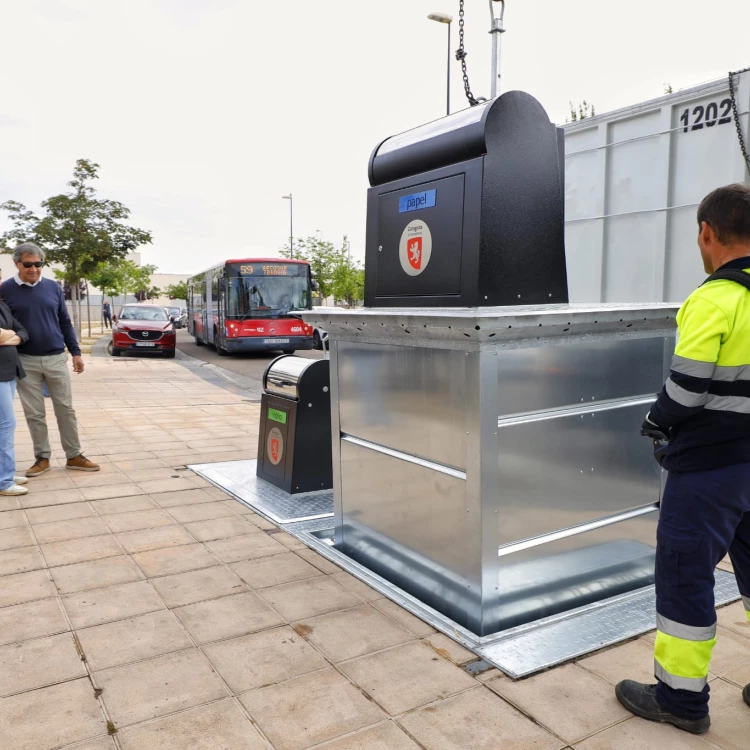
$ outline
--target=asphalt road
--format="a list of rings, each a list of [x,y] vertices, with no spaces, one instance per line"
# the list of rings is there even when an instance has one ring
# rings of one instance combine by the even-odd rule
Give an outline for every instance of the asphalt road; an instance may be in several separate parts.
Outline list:
[[[177,333],[177,348],[185,354],[239,375],[261,381],[268,363],[280,355],[281,351],[261,353],[238,354],[226,356],[219,356],[215,349],[207,346],[199,347],[195,345],[194,338],[184,329],[179,329]],[[296,356],[318,359],[322,359],[324,353],[312,350],[296,352]]]

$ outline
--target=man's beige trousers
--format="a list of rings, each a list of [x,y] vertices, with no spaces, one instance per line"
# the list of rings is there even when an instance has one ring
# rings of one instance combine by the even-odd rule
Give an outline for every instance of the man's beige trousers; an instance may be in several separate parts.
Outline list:
[[[75,458],[81,454],[76,415],[73,406],[68,354],[44,356],[20,355],[20,360],[27,377],[18,381],[18,391],[32,439],[36,458],[50,458],[51,454],[46,417],[45,399],[43,389],[45,381],[50,395],[58,425],[63,448],[68,459]]]

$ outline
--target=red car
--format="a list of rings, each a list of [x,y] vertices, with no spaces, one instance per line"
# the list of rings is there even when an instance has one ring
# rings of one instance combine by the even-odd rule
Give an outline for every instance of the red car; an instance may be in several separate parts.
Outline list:
[[[148,304],[130,304],[122,307],[119,314],[113,318],[112,337],[112,356],[119,356],[124,352],[151,352],[163,354],[166,358],[175,358],[176,334],[173,320],[161,306]]]

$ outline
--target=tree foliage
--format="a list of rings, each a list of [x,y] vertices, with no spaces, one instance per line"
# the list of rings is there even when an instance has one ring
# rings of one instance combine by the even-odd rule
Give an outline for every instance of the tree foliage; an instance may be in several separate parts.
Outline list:
[[[294,250],[294,258],[310,262],[312,273],[317,283],[319,292],[323,299],[333,296],[337,300],[351,304],[355,301],[363,299],[364,293],[364,272],[359,262],[350,260],[347,237],[344,237],[341,246],[337,247],[331,242],[312,237],[295,239]],[[283,258],[291,258],[291,253],[288,244],[281,252]]]
[[[126,275],[124,265],[126,261],[119,259],[114,259],[104,263],[100,263],[89,276],[89,281],[102,292],[103,298],[108,297],[113,298],[124,295],[126,283],[125,278]]]
[[[171,299],[188,301],[188,291],[186,282],[182,281],[176,284],[170,285],[166,288],[165,292]]]
[[[569,102],[570,110],[570,115],[566,122],[575,122],[596,116],[595,106],[585,100],[576,108],[571,101]]]
[[[63,291],[64,299],[67,301],[73,301],[73,289],[71,285],[68,281],[62,280],[58,281]],[[83,300],[86,299],[86,285],[84,281],[80,281],[78,284],[78,295],[77,299]]]
[[[145,288],[136,292],[134,295],[138,302],[143,302],[152,300],[161,296],[161,290],[157,287],[152,287],[148,288]]]
[[[139,266],[131,261],[119,258],[100,264],[89,276],[89,281],[102,291],[103,296],[116,297],[130,294],[136,297],[140,302],[160,296],[161,292],[158,288],[152,286],[151,277],[157,270],[156,266],[150,265]]]
[[[160,295],[160,289],[151,286],[151,278],[158,268],[150,264],[139,266],[130,261],[124,261],[126,280],[125,291],[136,296],[136,297],[146,295],[143,299],[152,299]]]
[[[334,264],[332,290],[335,300],[343,301],[350,305],[364,297],[364,270],[358,261],[352,261],[347,252],[343,250],[337,253]]]
[[[13,228],[0,236],[0,243],[13,245],[26,241],[34,242],[45,250],[48,262],[62,266],[61,277],[73,289],[75,300],[79,282],[90,277],[101,264],[124,257],[142,245],[152,243],[152,233],[129,225],[130,211],[121,202],[99,198],[91,183],[98,178],[99,164],[80,158],[76,163],[72,179],[68,184],[70,191],[50,197],[40,204],[45,214],[38,216],[19,202],[10,200],[0,205],[8,215]],[[80,333],[80,325],[77,307],[74,303],[73,312],[76,327]]]
[[[326,298],[332,294],[332,274],[336,249],[331,242],[322,240],[315,237],[295,238],[294,249],[294,259],[309,261],[313,276],[316,280],[321,297]],[[281,252],[282,257],[291,258],[292,253],[288,245]]]

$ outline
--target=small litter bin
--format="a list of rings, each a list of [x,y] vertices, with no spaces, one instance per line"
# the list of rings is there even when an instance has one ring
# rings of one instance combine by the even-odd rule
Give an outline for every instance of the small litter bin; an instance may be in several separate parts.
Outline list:
[[[332,452],[329,361],[308,359],[285,354],[274,360],[265,371],[263,381],[264,389],[261,402],[261,418],[258,449],[257,476],[292,494],[332,489]]]

